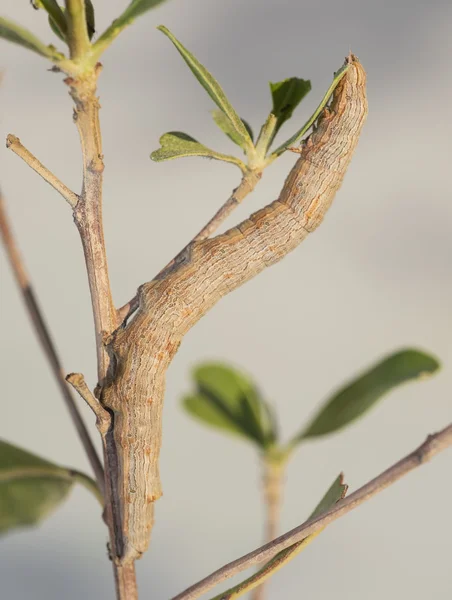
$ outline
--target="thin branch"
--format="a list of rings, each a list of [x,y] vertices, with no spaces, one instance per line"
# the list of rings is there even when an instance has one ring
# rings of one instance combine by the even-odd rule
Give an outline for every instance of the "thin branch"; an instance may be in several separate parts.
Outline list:
[[[57,191],[58,191],[73,209],[78,204],[79,197],[65,185],[50,171],[30,152],[21,144],[20,139],[10,133],[7,137],[6,147],[12,150],[15,154],[21,158],[39,175]]]
[[[110,286],[102,217],[102,195],[104,167],[99,112],[100,105],[96,93],[97,78],[100,72],[101,66],[97,65],[95,70],[88,76],[78,79],[67,78],[65,82],[70,88],[70,93],[75,103],[74,120],[78,129],[82,148],[83,170],[83,186],[79,201],[74,209],[74,220],[79,231],[83,247],[92,303],[96,340],[98,381],[101,395],[108,375],[113,375],[114,367],[106,347],[105,341],[118,325],[117,311],[114,305]],[[119,491],[120,475],[114,426],[113,421],[107,431],[102,431],[106,423],[101,421],[100,426],[104,451],[105,475],[105,505],[104,518],[109,528],[110,548],[115,581],[117,600],[137,600],[138,596],[134,562],[119,564],[118,558],[122,556],[124,535],[120,510]]]
[[[248,171],[243,177],[238,187],[234,189],[232,194],[224,204],[192,240],[192,242],[204,240],[211,236],[223,222],[245,198],[250,193],[254,190],[262,175],[262,172]]]
[[[72,385],[72,386],[93,411],[97,419],[97,426],[100,432],[104,435],[108,430],[111,423],[111,417],[109,412],[103,408],[101,404],[88,387],[82,374],[78,373],[72,373],[66,376],[66,381]]]
[[[359,506],[419,466],[430,460],[439,453],[452,445],[452,423],[445,428],[435,434],[428,436],[425,442],[415,450],[355,492],[337,503],[330,509],[324,513],[307,521],[271,542],[231,562],[176,596],[171,600],[193,600],[225,580],[252,566],[271,559],[279,552],[321,530],[331,523]]]
[[[25,267],[14,238],[6,212],[4,200],[0,192],[0,230],[2,238],[11,267],[37,335],[48,361],[57,384],[88,458],[102,493],[104,489],[104,474],[101,462],[72,395],[66,383],[63,369],[54,344],[28,277]]]
[[[171,266],[177,262],[179,256],[184,255],[193,242],[198,242],[206,239],[212,235],[233,211],[245,198],[249,194],[253,191],[260,180],[262,175],[262,171],[248,171],[243,177],[238,187],[234,189],[231,195],[223,205],[200,231],[162,271],[168,270]],[[118,319],[121,324],[125,321],[138,309],[139,303],[139,292],[132,299],[118,310]]]

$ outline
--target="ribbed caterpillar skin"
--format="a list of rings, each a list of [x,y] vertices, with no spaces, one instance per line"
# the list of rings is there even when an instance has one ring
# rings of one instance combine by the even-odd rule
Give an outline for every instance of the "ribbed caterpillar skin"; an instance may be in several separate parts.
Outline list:
[[[319,226],[344,178],[367,114],[366,79],[365,71],[352,54],[347,60],[349,67],[334,91],[330,106],[321,113],[313,132],[303,144],[300,155],[285,182],[279,198],[227,232],[214,238],[192,243],[184,254],[155,279],[140,288],[140,304],[135,316],[125,328],[118,331],[108,346],[117,366],[113,376],[102,392],[101,402],[113,412],[114,418],[111,434],[118,462],[118,480],[112,481],[114,521],[119,540],[117,560],[123,564],[138,559],[148,546],[153,519],[153,504],[161,495],[158,461],[161,442],[161,423],[166,371],[184,335],[219,299],[283,257]]]

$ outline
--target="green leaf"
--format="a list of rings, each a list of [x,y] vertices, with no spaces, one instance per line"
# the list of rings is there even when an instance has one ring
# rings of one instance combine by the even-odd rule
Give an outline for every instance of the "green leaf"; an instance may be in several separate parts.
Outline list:
[[[277,120],[275,130],[275,135],[286,120],[290,119],[295,109],[311,89],[311,81],[294,77],[275,83],[269,82],[273,103],[273,107],[272,112],[275,116]]]
[[[163,3],[166,0],[132,0],[128,6],[120,16],[112,22],[112,24],[107,29],[99,38],[94,45],[94,53],[98,56],[107,48],[122,30],[133,22],[139,16]]]
[[[4,441],[0,440],[0,534],[19,527],[34,525],[41,521],[54,511],[61,502],[66,498],[75,482],[80,482],[92,492],[101,500],[100,493],[95,482],[84,474],[60,467],[50,462]]]
[[[386,394],[396,387],[406,382],[422,378],[433,373],[439,369],[439,363],[433,356],[414,349],[406,349],[390,355],[353,381],[349,383],[332,396],[320,410],[305,430],[295,438],[291,445],[295,445],[305,439],[325,435],[338,430],[348,425],[368,411],[379,400]]]
[[[230,122],[229,131],[234,130],[234,141],[242,147],[247,152],[253,148],[253,143],[248,130],[229,101],[220,85],[210,73],[174,36],[164,25],[157,28],[164,33],[172,42],[201,85]]]
[[[17,24],[0,17],[0,37],[29,49],[55,62],[57,62],[63,59],[65,56],[58,52],[51,46],[47,46],[40,41],[34,34]]]
[[[91,0],[85,0],[85,8],[87,28],[89,39],[91,40],[95,33],[95,16],[94,7]]]
[[[251,380],[237,370],[219,363],[208,363],[196,368],[193,374],[197,389],[195,394],[187,396],[183,401],[184,407],[190,415],[210,425],[244,437],[252,441],[262,448],[268,448],[277,437],[271,421],[268,417],[267,409],[259,393]]]
[[[332,506],[345,497],[348,487],[344,482],[343,474],[341,473],[335,480],[330,487],[311,514],[309,518],[310,520],[320,515],[330,509]]]
[[[349,67],[349,63],[345,63],[334,75],[333,81],[316,110],[315,111],[301,129],[299,130],[284,143],[280,146],[272,153],[272,157],[276,157],[280,155],[296,142],[302,138],[309,129],[315,122],[326,105],[339,82],[345,74]]]
[[[48,15],[48,22],[50,27],[55,35],[62,41],[66,43],[66,36],[67,26],[64,33],[50,15]]]
[[[64,9],[59,6],[56,0],[40,0],[40,2],[33,4],[35,8],[42,8],[48,13],[49,17],[49,23],[53,31],[64,41],[67,31],[67,26],[66,19],[64,13]]]
[[[245,164],[234,156],[226,155],[215,151],[205,146],[190,136],[184,133],[183,132],[169,132],[160,137],[161,148],[151,153],[151,158],[153,161],[160,162],[177,158],[192,156],[200,156],[231,163],[237,165],[243,171],[247,170]]]
[[[213,118],[215,122],[222,131],[237,145],[241,146],[242,139],[237,133],[231,122],[225,113],[221,110],[216,109],[211,112]],[[251,128],[247,122],[243,119],[241,119],[243,124],[247,130],[249,134],[251,139],[253,139],[253,134]]]

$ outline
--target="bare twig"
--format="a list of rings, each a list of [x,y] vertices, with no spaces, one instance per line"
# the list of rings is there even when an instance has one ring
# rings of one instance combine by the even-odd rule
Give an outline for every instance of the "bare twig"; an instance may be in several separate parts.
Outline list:
[[[171,600],[193,600],[225,580],[252,566],[270,559],[283,550],[321,530],[334,521],[362,504],[397,481],[411,471],[428,461],[441,452],[452,445],[452,424],[435,434],[428,436],[425,442],[415,450],[365,485],[349,496],[335,504],[332,508],[320,515],[309,520],[269,543],[229,563],[176,596]]]
[[[103,407],[88,387],[82,374],[78,373],[72,373],[66,376],[66,381],[72,385],[73,387],[93,411],[97,419],[97,427],[102,434],[106,434],[111,424],[111,415]]]
[[[29,314],[39,340],[50,365],[53,374],[76,429],[89,460],[99,486],[103,494],[104,486],[104,474],[101,462],[72,395],[66,383],[63,369],[54,344],[34,293],[10,226],[6,212],[4,200],[0,192],[0,230],[9,261]]]
[[[206,239],[212,235],[224,221],[245,198],[250,193],[254,190],[262,175],[262,171],[248,171],[243,177],[238,187],[234,189],[232,194],[224,204],[192,240],[193,241],[200,241]]]
[[[98,367],[98,380],[101,390],[109,376],[113,376],[114,365],[110,360],[105,341],[115,330],[118,325],[117,312],[114,306],[110,286],[102,219],[103,156],[99,115],[100,104],[96,95],[96,86],[101,67],[98,64],[94,72],[79,79],[68,78],[66,81],[75,104],[74,119],[80,135],[83,163],[83,186],[79,201],[74,209],[74,220],[79,231],[84,252],[94,316]],[[105,475],[105,496],[106,502],[105,519],[109,529],[110,543],[117,596],[118,600],[136,600],[138,597],[134,561],[121,565],[118,557],[122,556],[123,548],[122,523],[118,500],[118,491],[119,467],[116,444],[114,437],[114,423],[112,418],[107,432],[101,430],[104,449]],[[78,391],[83,391],[88,401],[87,388],[83,386]],[[99,425],[105,429],[106,421],[101,420]]]
[[[30,152],[21,144],[20,139],[10,133],[7,137],[6,146],[22,159],[38,174],[57,191],[58,191],[73,209],[78,204],[79,197],[65,185],[50,171]]]

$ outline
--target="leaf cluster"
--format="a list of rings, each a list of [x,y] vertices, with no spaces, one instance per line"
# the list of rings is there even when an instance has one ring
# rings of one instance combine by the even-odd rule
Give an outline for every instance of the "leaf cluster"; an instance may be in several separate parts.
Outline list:
[[[308,424],[302,426],[289,442],[283,444],[279,437],[278,426],[274,410],[260,392],[256,384],[242,372],[228,365],[216,363],[205,363],[196,367],[193,372],[194,392],[184,397],[182,402],[185,409],[191,416],[207,425],[244,438],[258,447],[264,454],[270,452],[285,461],[293,450],[306,440],[328,436],[345,428],[363,416],[390,392],[404,383],[424,378],[436,372],[440,366],[437,359],[427,353],[414,349],[406,349],[394,353],[381,360],[334,392],[318,409]]]

